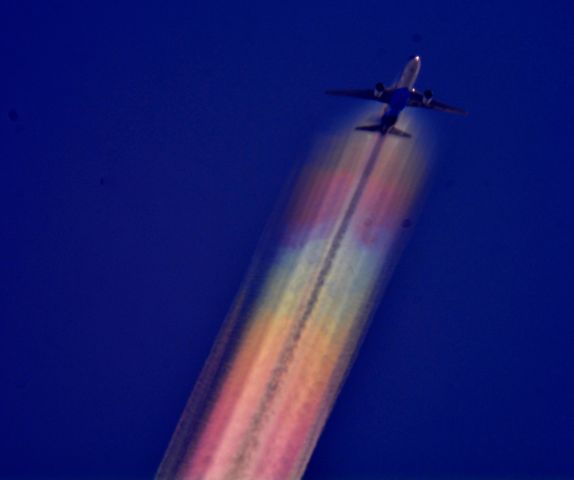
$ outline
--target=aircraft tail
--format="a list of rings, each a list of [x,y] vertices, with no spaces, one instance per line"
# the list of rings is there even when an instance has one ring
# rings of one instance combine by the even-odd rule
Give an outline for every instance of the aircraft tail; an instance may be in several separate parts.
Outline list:
[[[372,132],[378,132],[382,134],[388,133],[394,135],[405,138],[409,138],[413,137],[409,133],[399,129],[393,126],[389,128],[386,132],[380,125],[370,125],[368,126],[362,126],[356,127],[356,130]]]

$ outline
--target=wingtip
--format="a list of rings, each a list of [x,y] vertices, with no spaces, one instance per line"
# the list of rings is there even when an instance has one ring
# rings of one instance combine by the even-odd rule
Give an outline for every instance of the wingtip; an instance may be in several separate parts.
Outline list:
[[[469,114],[469,112],[465,110],[458,108],[454,108],[456,109],[453,109],[449,112],[460,116],[468,116]]]

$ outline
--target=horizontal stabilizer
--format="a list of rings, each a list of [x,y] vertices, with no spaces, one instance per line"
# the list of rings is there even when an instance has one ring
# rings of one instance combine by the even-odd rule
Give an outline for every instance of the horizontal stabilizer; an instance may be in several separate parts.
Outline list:
[[[388,131],[389,134],[391,134],[405,138],[411,138],[411,134],[408,133],[393,126]]]
[[[401,130],[393,126],[386,131],[384,131],[381,125],[371,125],[367,126],[362,126],[356,127],[356,130],[372,132],[378,132],[382,134],[386,133],[398,136],[405,138],[411,138],[411,134],[407,132]]]
[[[356,127],[356,130],[372,132],[382,132],[381,127],[380,125],[372,125],[368,126],[362,126]]]

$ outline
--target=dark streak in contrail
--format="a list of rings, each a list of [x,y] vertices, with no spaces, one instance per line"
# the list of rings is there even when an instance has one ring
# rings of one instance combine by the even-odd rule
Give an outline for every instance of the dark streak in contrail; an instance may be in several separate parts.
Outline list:
[[[323,265],[319,273],[308,302],[301,316],[295,324],[285,347],[281,353],[276,366],[271,373],[271,378],[266,388],[255,415],[247,432],[245,441],[242,448],[234,460],[234,466],[226,477],[234,480],[240,478],[253,448],[257,446],[257,435],[262,425],[270,405],[284,375],[287,371],[301,335],[312,313],[327,279],[337,254],[362,195],[368,180],[376,163],[384,138],[381,134],[377,139],[369,158],[334,237],[329,249]]]

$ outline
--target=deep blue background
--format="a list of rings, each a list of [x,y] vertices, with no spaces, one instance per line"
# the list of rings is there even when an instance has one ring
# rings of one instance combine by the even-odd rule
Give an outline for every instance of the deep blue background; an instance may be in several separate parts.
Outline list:
[[[574,257],[573,40],[569,2],[350,2],[169,2],[170,6],[138,2],[34,2],[6,0],[0,5],[0,434],[0,477],[152,477],[219,327],[233,299],[287,177],[303,161],[316,133],[336,115],[353,107],[351,101],[326,97],[322,92],[329,87],[363,87],[392,80],[412,52],[423,56],[419,88],[432,87],[437,97],[469,109],[468,119],[428,113],[438,133],[439,156],[428,198],[360,354],[308,468],[307,478],[459,476],[574,476]]]

